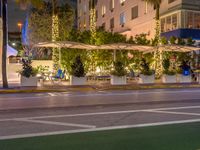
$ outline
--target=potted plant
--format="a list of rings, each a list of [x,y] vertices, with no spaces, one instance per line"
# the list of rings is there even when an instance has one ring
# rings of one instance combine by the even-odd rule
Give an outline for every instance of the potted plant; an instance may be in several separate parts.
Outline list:
[[[170,68],[170,60],[168,59],[164,59],[163,62],[163,69],[164,69],[162,78],[162,82],[165,83],[176,83],[176,71],[174,71],[174,70]]]
[[[177,80],[181,83],[188,83],[192,82],[191,71],[190,67],[187,62],[188,61],[182,61],[182,63],[180,67],[177,72],[178,72],[178,75]]]
[[[139,79],[138,83],[139,82],[141,84],[145,84],[154,83],[155,81],[155,76],[154,71],[150,69],[149,64],[143,57],[140,70],[141,71]]]
[[[86,84],[86,80],[84,66],[81,60],[80,56],[77,56],[75,59],[74,63],[71,65],[71,72],[70,81],[70,85],[84,85]]]
[[[38,80],[36,76],[37,74],[37,69],[33,68],[31,65],[32,61],[31,63],[31,60],[28,60],[22,59],[22,70],[19,71],[19,72],[21,76],[21,80],[20,78],[21,84],[21,86],[37,86],[37,84]]]
[[[115,70],[111,71],[111,85],[125,85],[127,83],[126,79],[126,75],[127,73],[125,69],[124,65],[121,61],[118,61],[114,62],[114,69]]]

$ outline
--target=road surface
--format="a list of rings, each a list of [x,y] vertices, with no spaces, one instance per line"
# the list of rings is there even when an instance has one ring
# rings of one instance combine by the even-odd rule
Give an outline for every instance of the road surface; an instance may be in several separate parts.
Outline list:
[[[49,135],[71,133],[95,131],[129,128],[172,124],[194,122],[200,122],[200,89],[183,89],[181,90],[156,90],[134,91],[103,91],[88,93],[82,93],[78,92],[74,93],[51,93],[29,94],[18,94],[0,95],[0,139],[8,139],[26,137]]]

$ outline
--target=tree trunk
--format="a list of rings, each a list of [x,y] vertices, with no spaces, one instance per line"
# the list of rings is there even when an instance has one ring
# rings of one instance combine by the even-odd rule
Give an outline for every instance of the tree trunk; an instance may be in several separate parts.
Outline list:
[[[59,36],[59,23],[58,16],[57,12],[58,14],[57,5],[58,7],[57,2],[59,1],[55,0],[52,0],[52,10],[53,8],[52,13],[52,41],[54,42],[58,40]],[[60,58],[61,54],[60,53],[60,49],[58,48],[53,48],[53,55],[52,57],[54,65],[54,70],[58,70],[60,67],[60,62],[61,62]]]
[[[8,88],[7,73],[7,39],[8,41],[7,37],[8,39],[7,34],[7,29],[8,31],[7,26],[7,0],[2,0],[2,5],[3,7],[2,11],[3,31],[3,38],[2,53],[2,76],[3,84],[3,88]]]

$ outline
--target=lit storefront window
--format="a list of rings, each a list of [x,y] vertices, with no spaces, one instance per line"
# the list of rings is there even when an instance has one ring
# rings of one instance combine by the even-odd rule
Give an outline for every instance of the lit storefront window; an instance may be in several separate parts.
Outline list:
[[[187,12],[186,18],[187,16],[186,21],[186,26],[187,24],[186,28],[193,28],[193,14],[195,13],[191,12]]]
[[[178,13],[173,14],[162,18],[161,19],[161,32],[166,32],[177,29],[178,27],[179,21],[180,19],[178,17]]]
[[[172,30],[177,29],[178,25],[178,19],[177,14],[173,14],[175,15],[172,15]]]
[[[194,28],[199,29],[200,29],[200,13],[195,13],[194,16]]]

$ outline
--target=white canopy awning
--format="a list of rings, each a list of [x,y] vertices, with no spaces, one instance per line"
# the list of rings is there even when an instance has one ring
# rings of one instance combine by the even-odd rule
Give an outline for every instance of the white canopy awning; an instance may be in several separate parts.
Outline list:
[[[200,50],[200,48],[198,47],[193,46],[181,45],[164,45],[159,47],[161,48],[165,51],[182,52],[188,52]]]
[[[154,49],[154,48],[153,46],[139,45],[134,44],[122,43],[115,43],[111,44],[107,44],[99,46],[98,50],[99,49],[103,49],[112,50],[128,50],[139,51],[143,52],[146,51],[150,51]]]
[[[93,49],[97,49],[97,47],[96,46],[82,43],[67,41],[58,41],[54,42],[42,42],[34,45],[33,48],[47,47],[52,48],[65,48],[80,49],[86,49],[90,50]]]
[[[123,43],[119,43],[107,44],[98,46],[81,43],[77,42],[65,41],[59,41],[55,42],[42,42],[34,45],[33,48],[40,48],[44,47],[55,48],[67,48],[78,49],[95,50],[127,50],[138,51],[146,53],[150,53],[154,51],[156,47],[152,46],[142,45],[133,44]],[[194,46],[178,45],[161,45],[163,46],[159,46],[160,49],[161,47],[163,51],[167,51],[182,52],[188,52],[193,51],[200,50],[200,48]]]
[[[7,57],[13,56],[17,56],[18,52],[17,50],[12,47],[8,45],[7,46]]]

